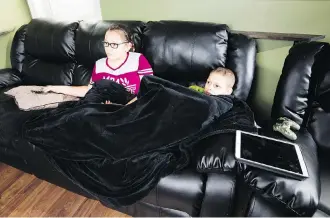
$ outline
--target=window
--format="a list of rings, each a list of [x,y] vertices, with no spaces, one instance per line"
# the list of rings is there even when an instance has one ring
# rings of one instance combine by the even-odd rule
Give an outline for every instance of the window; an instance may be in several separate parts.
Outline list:
[[[51,19],[60,21],[67,20],[102,20],[100,2],[100,0],[27,0],[30,11],[32,18],[40,18]]]

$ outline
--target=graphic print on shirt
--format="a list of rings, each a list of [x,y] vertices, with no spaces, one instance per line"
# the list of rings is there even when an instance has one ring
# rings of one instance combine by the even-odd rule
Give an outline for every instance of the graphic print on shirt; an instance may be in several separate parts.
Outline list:
[[[103,58],[97,61],[94,68],[92,75],[92,81],[94,82],[98,80],[103,79],[111,80],[120,84],[124,86],[128,92],[130,92],[133,94],[137,94],[139,90],[140,86],[140,79],[145,75],[152,75],[153,71],[148,61],[142,54],[133,52],[129,52],[126,59],[122,65],[115,69],[108,65],[107,58]]]
[[[133,95],[136,91],[136,84],[130,84],[129,79],[128,81],[127,77],[122,78],[118,78],[116,79],[115,77],[107,76],[103,76],[102,80],[103,79],[110,80],[120,84],[124,86],[128,92],[132,93]]]

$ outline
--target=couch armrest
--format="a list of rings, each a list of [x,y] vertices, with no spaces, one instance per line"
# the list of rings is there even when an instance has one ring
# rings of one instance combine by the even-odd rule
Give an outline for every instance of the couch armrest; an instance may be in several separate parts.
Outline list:
[[[309,178],[301,181],[283,177],[277,175],[266,171],[248,167],[243,171],[245,182],[253,189],[263,197],[268,199],[272,199],[283,204],[283,206],[291,210],[300,216],[312,216],[315,212],[319,203],[320,193],[320,183],[317,153],[317,147],[311,135],[307,130],[303,129],[297,134],[298,138],[296,143],[300,145],[301,151],[306,164],[309,175]],[[266,134],[274,137],[274,133]]]
[[[22,81],[18,71],[14,69],[10,68],[6,68],[4,69],[0,69],[0,89],[5,88],[16,85],[20,84]]]
[[[226,172],[220,173],[208,173],[207,176],[205,186],[205,192],[201,207],[199,217],[221,217],[232,216],[233,211],[234,207],[234,201],[236,193],[236,172]]]

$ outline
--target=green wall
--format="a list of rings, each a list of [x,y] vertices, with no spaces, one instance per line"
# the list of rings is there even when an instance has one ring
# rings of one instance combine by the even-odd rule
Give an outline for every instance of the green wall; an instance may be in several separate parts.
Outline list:
[[[321,1],[313,0],[133,0],[101,0],[102,15],[104,20],[119,19],[130,20],[165,20],[163,19],[176,20],[207,21],[228,24],[230,28],[235,30],[256,31],[280,32],[314,34],[324,34],[328,36],[324,39],[330,43],[330,1],[325,0]],[[259,40],[260,52],[257,56],[258,75],[257,80],[257,94],[253,99],[254,104],[261,110],[256,112],[264,118],[269,116],[277,83],[280,75],[284,60],[292,43],[291,42]]]
[[[9,58],[11,41],[16,30],[23,24],[28,23],[31,19],[30,13],[27,5],[26,0],[1,0],[0,15],[0,31],[5,30],[16,28],[13,32],[2,36],[0,36],[0,69],[7,67],[10,67],[10,60]]]

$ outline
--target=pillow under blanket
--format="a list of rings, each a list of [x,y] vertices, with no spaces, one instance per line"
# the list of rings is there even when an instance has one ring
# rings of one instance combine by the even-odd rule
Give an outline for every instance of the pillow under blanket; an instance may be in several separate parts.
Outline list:
[[[19,86],[6,91],[4,94],[8,95],[14,98],[16,103],[19,108],[20,109],[26,111],[43,109],[48,108],[55,108],[57,107],[59,103],[69,101],[76,101],[80,98],[73,96],[55,93],[43,93],[41,92],[42,88],[42,86]],[[35,91],[39,92],[41,93],[36,93]]]

